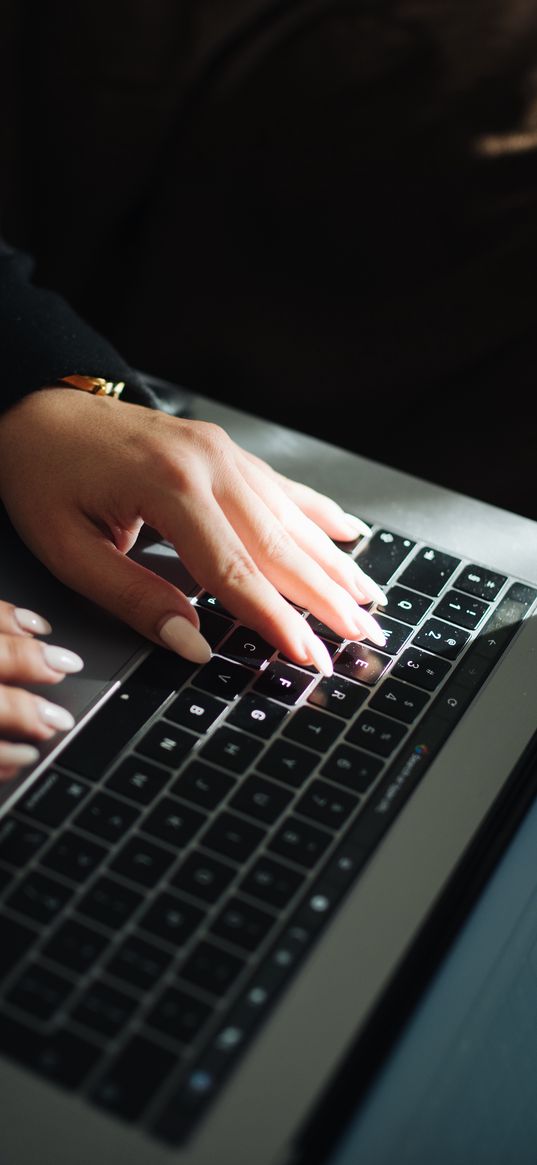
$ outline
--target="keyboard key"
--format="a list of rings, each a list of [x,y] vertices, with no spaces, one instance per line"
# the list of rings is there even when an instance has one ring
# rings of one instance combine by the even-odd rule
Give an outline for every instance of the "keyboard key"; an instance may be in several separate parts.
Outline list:
[[[213,1014],[213,1008],[208,1004],[197,999],[183,988],[168,986],[160,995],[151,1010],[145,1018],[145,1024],[165,1033],[167,1037],[187,1046],[195,1039]]]
[[[321,769],[323,776],[345,786],[358,793],[365,793],[376,779],[382,769],[383,765],[380,759],[352,746],[339,745],[327,759]]]
[[[436,598],[445,584],[460,564],[460,560],[450,555],[430,547],[426,547],[419,550],[398,578],[398,583]]]
[[[194,688],[190,687],[184,691],[166,708],[165,713],[166,720],[200,734],[205,733],[227,707],[226,703],[206,693],[202,694]]]
[[[489,604],[479,599],[467,596],[456,590],[450,590],[437,604],[434,611],[436,617],[458,625],[473,631],[479,624],[484,615],[490,610]]]
[[[245,693],[228,715],[226,722],[265,739],[269,738],[289,714],[287,709],[271,700],[250,692]]]
[[[429,714],[411,736],[379,782],[361,813],[351,827],[346,839],[359,848],[371,852],[396,816],[410,794],[423,778],[431,761],[451,731],[451,726],[442,718]]]
[[[393,677],[397,677],[407,682],[430,691],[435,689],[451,668],[447,661],[420,650],[416,647],[411,647],[404,650],[403,654],[395,663],[391,673]]]
[[[77,903],[77,911],[97,921],[102,925],[114,931],[118,930],[131,916],[143,900],[140,893],[121,885],[113,879],[106,877],[101,877],[94,884],[84,897]]]
[[[275,859],[264,856],[258,860],[239,885],[239,890],[277,909],[287,906],[290,901],[303,883],[304,875],[283,865]]]
[[[12,813],[0,820],[0,859],[19,870],[23,869],[49,839],[49,835],[43,830],[29,823],[19,819]]]
[[[386,642],[384,650],[391,655],[395,655],[401,650],[412,634],[412,628],[401,622],[392,618],[385,616],[384,613],[376,612],[376,619],[386,637]],[[368,644],[371,642],[366,640]]]
[[[129,838],[110,864],[110,870],[147,888],[155,886],[173,862],[175,857],[172,851],[155,845],[141,836]]]
[[[90,1094],[91,1100],[97,1105],[128,1120],[135,1120],[149,1104],[164,1081],[177,1065],[177,1055],[159,1046],[144,1036],[134,1035],[128,1041],[112,1063],[108,1065],[104,1073],[93,1087]]]
[[[45,967],[37,961],[33,961],[25,967],[17,981],[12,985],[5,997],[7,1001],[29,1015],[41,1021],[50,1021],[75,988],[73,982],[54,972]]]
[[[117,767],[105,783],[109,789],[142,805],[147,805],[158,795],[169,780],[171,774],[167,770],[160,768],[141,757],[130,756]]]
[[[105,972],[123,981],[132,988],[144,992],[152,988],[158,981],[167,969],[172,959],[172,954],[153,944],[150,944],[135,933],[130,933],[116,950],[112,957],[104,968]]]
[[[269,849],[294,862],[307,868],[312,868],[319,860],[332,840],[331,834],[307,823],[294,816],[290,816],[282,824],[270,842]]]
[[[380,586],[384,586],[389,580],[393,574],[405,560],[416,544],[409,539],[384,529],[376,531],[357,555],[356,560],[361,569],[371,576]]]
[[[237,872],[231,867],[211,856],[198,852],[192,852],[182,864],[170,880],[170,885],[178,890],[211,903],[217,901]]]
[[[384,609],[385,613],[413,626],[415,626],[432,606],[432,599],[396,584],[385,593],[388,601]]]
[[[454,673],[454,678],[462,685],[474,689],[478,688],[488,674],[492,665],[490,660],[480,655],[478,651],[479,639],[470,648],[460,662]]]
[[[235,783],[235,778],[199,761],[193,761],[183,771],[171,787],[169,792],[208,810],[215,808],[226,796]]]
[[[312,683],[313,675],[277,661],[268,665],[266,669],[260,674],[253,686],[254,692],[262,694],[280,701],[285,704],[290,705],[296,704],[301,696]]]
[[[320,712],[308,705],[304,705],[296,710],[283,730],[283,735],[299,742],[321,753],[325,753],[342,731],[343,726],[340,720],[330,715]]]
[[[41,954],[48,959],[73,972],[84,972],[91,969],[106,946],[109,940],[80,921],[70,918],[61,923],[42,948]]]
[[[343,637],[339,635],[331,628],[313,615],[309,614],[306,620],[312,629],[315,635],[332,645],[339,644],[343,641]]]
[[[378,713],[367,709],[350,728],[346,734],[346,740],[383,757],[388,757],[400,743],[406,734],[406,727]]]
[[[228,952],[203,939],[196,947],[184,964],[178,969],[181,978],[193,983],[198,988],[217,998],[227,993],[228,989],[237,979],[243,970],[245,965],[244,960],[237,955]]]
[[[156,935],[176,948],[182,945],[187,941],[204,918],[204,911],[199,907],[184,901],[174,894],[163,892],[154,899],[139,920],[138,924],[140,928]]]
[[[196,604],[200,621],[200,632],[209,643],[213,650],[217,648],[225,637],[233,627],[233,620],[202,606],[198,600]]]
[[[35,870],[21,880],[6,898],[6,905],[36,922],[46,924],[55,920],[58,914],[74,893],[74,886],[70,888],[50,878],[39,870]]]
[[[407,724],[412,723],[428,703],[429,697],[426,693],[397,680],[386,679],[370,701],[369,708],[402,721]]]
[[[36,935],[35,931],[2,914],[0,918],[0,978],[5,977],[25,954],[35,941]]]
[[[79,806],[90,791],[90,785],[52,770],[42,775],[17,804],[18,812],[46,826],[55,827],[63,823]]]
[[[240,785],[239,789],[230,802],[231,807],[247,815],[252,816],[268,824],[272,824],[283,812],[292,798],[291,792],[257,775],[253,775]]]
[[[256,632],[243,626],[238,626],[227,639],[221,650],[222,654],[227,658],[257,670],[274,655],[275,649]]]
[[[318,764],[318,756],[311,751],[282,738],[273,742],[257,762],[257,768],[262,772],[293,787],[300,787]]]
[[[139,815],[139,808],[127,804],[123,801],[105,792],[97,792],[74,819],[74,825],[108,842],[113,843],[122,838]]]
[[[244,773],[262,749],[262,743],[242,733],[236,731],[226,725],[215,730],[198,752],[201,757],[235,773]]]
[[[193,808],[181,804],[173,798],[164,796],[144,819],[141,827],[143,831],[156,837],[179,850],[187,845],[206,822],[207,818],[204,814]]]
[[[32,1070],[67,1089],[76,1089],[87,1076],[99,1056],[99,1049],[93,1044],[87,1042],[63,1027],[51,1034],[42,1035],[28,1029],[25,1024],[14,1019],[0,1016],[0,1047],[5,1053]]]
[[[442,689],[434,702],[433,709],[435,715],[446,719],[453,725],[460,717],[473,698],[474,693],[470,687],[458,684],[451,679]]]
[[[85,838],[73,830],[65,830],[61,835],[41,857],[41,864],[52,871],[72,881],[80,883],[88,879],[107,856],[108,850],[97,843]]]
[[[413,644],[451,660],[455,659],[470,638],[469,632],[435,618],[427,620],[414,637]]]
[[[203,846],[227,857],[240,864],[247,860],[263,840],[265,831],[258,826],[244,821],[239,817],[229,812],[223,811],[218,817],[203,836],[202,841]]]
[[[190,733],[165,721],[161,720],[152,726],[146,734],[137,742],[136,749],[142,756],[147,756],[171,769],[178,768],[181,762],[188,754],[196,742],[196,737]]]
[[[94,1033],[110,1037],[115,1037],[120,1033],[129,1021],[138,1004],[137,1000],[121,991],[98,979],[94,979],[78,999],[71,1013],[71,1019],[85,1026]]]
[[[230,620],[234,620],[231,614],[224,606],[219,599],[207,592],[201,592],[196,599],[196,607],[218,612],[221,615],[226,615]]]
[[[225,700],[232,700],[241,694],[252,678],[253,672],[237,664],[218,657],[213,657],[207,664],[200,668],[193,680],[194,685]]]
[[[333,785],[321,780],[314,780],[295,805],[296,812],[313,820],[326,827],[337,830],[342,827],[354,811],[359,802],[358,798],[349,793],[334,789]]]
[[[349,681],[337,676],[323,678],[308,695],[308,703],[328,711],[337,716],[348,719],[353,716],[370,694],[369,689],[357,683]]]
[[[476,565],[469,565],[463,569],[454,581],[454,585],[460,590],[468,594],[490,602],[495,599],[506,581],[506,576]]]
[[[275,916],[244,901],[237,897],[233,897],[226,904],[213,923],[211,930],[214,935],[249,951],[254,951],[264,940],[276,922]]]
[[[342,675],[369,685],[376,684],[391,662],[390,656],[375,650],[360,642],[349,642],[334,660],[334,669],[338,676]]]
[[[298,665],[295,660],[280,651],[277,656],[277,660],[295,667],[300,667],[301,670],[311,674],[312,678],[317,678],[319,674],[318,669],[313,665],[302,664]],[[341,636],[336,636],[332,633],[330,637],[319,633],[318,638],[320,638],[330,657],[333,658],[343,640]]]

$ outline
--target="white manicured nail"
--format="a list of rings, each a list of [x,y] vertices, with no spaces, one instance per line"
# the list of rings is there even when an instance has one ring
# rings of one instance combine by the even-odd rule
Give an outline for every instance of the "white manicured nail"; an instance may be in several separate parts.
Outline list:
[[[39,753],[38,749],[30,745],[5,742],[0,742],[0,766],[21,766],[37,762],[39,757]]]
[[[77,672],[83,668],[84,664],[82,659],[76,653],[64,648],[43,643],[42,648],[44,657],[46,662],[52,669],[68,674]]]
[[[367,537],[371,535],[372,531],[370,527],[362,520],[351,514],[345,513],[345,518],[355,535],[360,535]]]
[[[355,623],[356,633],[361,637],[366,637],[380,647],[386,646],[386,638],[380,626],[370,613],[364,610],[360,610],[360,614],[356,616]]]
[[[182,657],[194,663],[203,664],[208,662],[212,655],[212,651],[208,642],[186,617],[175,615],[166,620],[159,633],[163,643]]]
[[[385,606],[388,600],[381,588],[359,567],[357,563],[354,563],[355,582],[361,592],[376,604],[381,606]]]
[[[38,700],[38,708],[40,717],[46,725],[58,730],[63,731],[69,730],[73,727],[75,722],[73,717],[69,711],[62,707],[43,700]]]
[[[20,628],[25,631],[36,634],[49,634],[52,628],[48,621],[36,613],[28,609],[20,608],[16,608],[14,611],[15,618]]]
[[[305,642],[305,646],[311,662],[323,676],[330,677],[333,673],[333,666],[331,658],[327,649],[320,639],[312,633]]]

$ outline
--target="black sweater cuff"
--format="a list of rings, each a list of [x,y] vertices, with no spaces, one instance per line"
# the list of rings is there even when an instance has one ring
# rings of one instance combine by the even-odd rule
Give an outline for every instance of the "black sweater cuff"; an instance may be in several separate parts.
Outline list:
[[[13,250],[0,240],[0,410],[8,407],[27,394],[68,375],[76,374],[103,377],[108,380],[126,382],[122,399],[158,408],[158,400],[141,375],[127,364],[108,341],[81,319],[59,294],[31,283],[34,265],[30,255]]]

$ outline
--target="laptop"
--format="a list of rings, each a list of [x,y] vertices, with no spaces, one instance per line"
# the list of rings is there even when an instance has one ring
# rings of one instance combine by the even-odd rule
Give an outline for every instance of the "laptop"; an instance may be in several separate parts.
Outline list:
[[[343,1118],[343,1097],[357,1097],[386,1051],[400,1019],[456,926],[465,900],[460,888],[478,884],[534,792],[529,768],[537,722],[537,523],[366,459],[319,440],[195,394],[185,401],[190,415],[215,421],[277,469],[330,495],[370,524],[372,534],[347,548],[388,594],[388,606],[377,616],[387,636],[386,648],[341,642],[328,627],[315,626],[335,660],[331,679],[283,659],[196,585],[169,544],[145,527],[132,554],[178,584],[195,602],[214,657],[200,668],[154,646],[46,574],[4,520],[1,531],[0,595],[40,612],[52,623],[55,639],[83,656],[86,668],[63,682],[57,697],[77,718],[71,734],[44,747],[36,766],[2,789],[0,807],[0,1088],[4,1116],[0,1138],[1,1165],[93,1165],[98,1159],[120,1165],[310,1165],[328,1151],[330,1126]]]

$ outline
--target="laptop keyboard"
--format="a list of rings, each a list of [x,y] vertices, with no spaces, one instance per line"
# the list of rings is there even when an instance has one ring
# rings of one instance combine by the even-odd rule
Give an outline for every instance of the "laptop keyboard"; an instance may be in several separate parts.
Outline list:
[[[176,1146],[185,1141],[329,922],[375,848],[511,640],[537,597],[535,588],[376,525],[370,537],[346,548],[387,592],[388,604],[377,617],[387,638],[385,649],[344,641],[304,612],[334,659],[334,676],[325,678],[280,656],[256,633],[239,625],[214,597],[200,592],[196,601],[203,631],[215,654],[202,668],[155,647],[7,815],[0,819],[0,1052],[120,1119],[141,1124],[150,1135]]]

